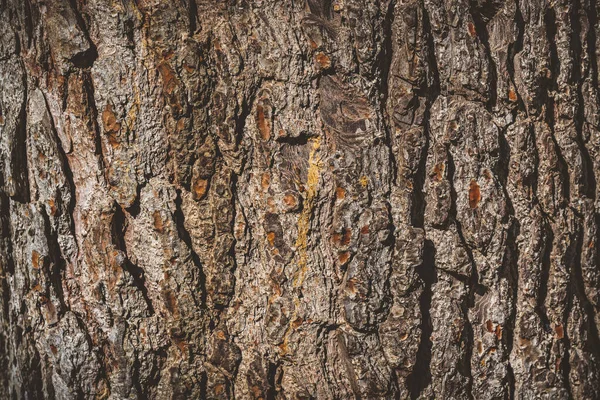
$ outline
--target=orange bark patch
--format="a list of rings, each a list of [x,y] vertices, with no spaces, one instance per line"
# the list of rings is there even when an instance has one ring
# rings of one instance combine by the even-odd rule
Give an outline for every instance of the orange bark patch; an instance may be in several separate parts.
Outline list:
[[[514,89],[512,88],[510,88],[508,93],[508,97],[511,102],[513,102],[517,101],[518,98],[516,93]]]
[[[57,210],[55,205],[55,201],[53,199],[49,199],[48,202],[48,204],[50,208],[50,212],[51,216],[53,216],[55,215]]]
[[[267,235],[267,239],[270,245],[273,246],[274,246],[275,237],[275,233],[273,232],[268,232]]]
[[[187,121],[186,118],[182,118],[178,120],[176,124],[176,129],[178,132],[182,132],[185,128],[186,130],[186,125]]]
[[[286,342],[281,343],[278,347],[280,348],[281,352],[285,354],[285,353],[289,352],[287,351],[289,350]]]
[[[220,395],[224,393],[225,392],[225,388],[224,385],[220,384],[214,386],[214,390],[213,391],[215,395]]]
[[[499,325],[497,325],[495,330],[495,334],[498,339],[498,340],[502,339],[502,327]]]
[[[255,385],[250,387],[250,390],[253,396],[252,398],[257,399],[263,399],[263,393],[260,387]]]
[[[562,324],[556,324],[555,327],[556,337],[557,339],[561,339],[564,338],[564,330]]]
[[[163,82],[163,88],[164,92],[168,95],[172,94],[177,87],[179,83],[172,68],[168,63],[163,62],[157,66],[158,70],[162,78]]]
[[[346,283],[346,289],[352,293],[356,293],[357,291],[356,286],[355,288],[355,283],[353,279],[349,279]]]
[[[469,22],[468,25],[468,31],[470,35],[470,36],[475,37],[477,36],[476,29],[475,30],[475,25],[473,23]]]
[[[296,329],[304,322],[302,318],[298,317],[292,323],[293,330],[294,329]]]
[[[368,234],[369,232],[369,227],[370,226],[366,225],[364,226],[360,229],[360,233],[364,235]]]
[[[351,229],[349,228],[345,228],[344,231],[342,238],[341,244],[344,246],[346,246],[350,243],[351,237]]]
[[[336,244],[343,246],[347,246],[350,242],[351,236],[351,229],[347,228],[343,228],[341,233],[334,233],[332,236],[332,241]]]
[[[265,117],[265,113],[263,105],[258,104],[256,109],[257,111],[256,119],[257,121],[257,126],[263,140],[268,140],[271,135],[271,130],[268,122]]]
[[[157,232],[161,233],[164,232],[164,228],[162,218],[159,211],[158,210],[153,213],[153,222],[154,228]]]
[[[434,165],[434,167],[433,172],[435,176],[435,180],[437,181],[441,181],[442,180],[445,169],[445,164],[441,163]]]
[[[492,321],[491,320],[487,320],[486,325],[487,331],[490,332],[494,332],[494,326]]]
[[[470,181],[469,194],[469,204],[472,209],[476,208],[480,202],[481,198],[480,188],[478,184],[475,180]]]
[[[119,131],[121,127],[121,123],[117,121],[116,117],[111,104],[108,104],[105,108],[102,114],[102,120],[104,128],[110,144],[113,148],[118,146],[119,142],[116,135]]]
[[[296,206],[297,204],[297,200],[295,196],[291,194],[287,194],[283,197],[283,201],[285,205],[291,208]]]
[[[350,252],[346,251],[341,253],[338,256],[338,260],[342,265],[349,261],[350,256]]]
[[[42,261],[43,257],[35,250],[33,250],[32,253],[32,265],[34,269],[39,269],[40,267],[40,261]]]
[[[201,200],[205,195],[207,191],[209,180],[200,178],[195,181],[192,186],[193,192],[193,198],[196,200]]]
[[[340,200],[344,199],[346,195],[346,191],[344,188],[338,187],[336,189],[336,197],[339,201]]]
[[[105,108],[102,114],[102,119],[104,127],[107,132],[116,132],[120,130],[121,124],[117,120],[115,115],[111,104],[108,104]]]
[[[267,172],[265,172],[262,174],[261,185],[263,189],[267,189],[270,185],[270,180],[271,178],[269,173]]]
[[[172,314],[176,313],[177,307],[177,300],[175,294],[170,290],[166,290],[162,293],[165,304],[165,305],[168,311]]]
[[[195,67],[192,65],[190,65],[186,62],[183,63],[183,68],[189,73],[193,73],[195,71]]]
[[[321,68],[326,69],[330,67],[331,65],[331,61],[329,57],[323,53],[322,52],[318,52],[315,57],[317,62],[321,67]]]
[[[186,341],[180,338],[175,337],[174,336],[173,341],[180,351],[185,357],[185,355],[187,351],[187,347],[188,345]]]

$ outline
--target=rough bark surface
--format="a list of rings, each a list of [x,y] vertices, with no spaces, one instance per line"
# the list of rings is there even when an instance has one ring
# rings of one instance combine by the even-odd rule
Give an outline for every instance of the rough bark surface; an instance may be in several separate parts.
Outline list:
[[[0,0],[0,399],[600,399],[600,187],[599,4],[592,0],[23,0]]]

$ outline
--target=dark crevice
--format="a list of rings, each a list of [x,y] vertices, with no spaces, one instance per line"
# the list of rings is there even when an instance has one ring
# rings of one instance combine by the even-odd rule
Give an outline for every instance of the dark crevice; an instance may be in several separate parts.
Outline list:
[[[382,49],[379,53],[375,66],[379,69],[379,80],[381,99],[381,111],[384,116],[385,112],[385,108],[389,94],[389,74],[393,58],[392,35],[392,28],[395,15],[394,14],[396,0],[390,0],[387,10],[384,16],[383,27],[383,34]]]
[[[124,238],[127,227],[127,219],[121,207],[115,202],[115,211],[112,222],[112,238],[114,246],[123,252],[125,256],[121,266],[132,278],[134,286],[140,291],[148,307],[149,316],[154,315],[154,308],[151,300],[148,295],[148,291],[145,282],[145,271],[134,263],[129,259],[125,240]]]
[[[27,36],[27,47],[30,48],[32,44],[32,41],[34,37],[34,27],[32,15],[32,11],[31,7],[30,0],[23,1],[25,14],[24,18],[24,22],[25,32]]]
[[[101,131],[98,121],[98,111],[95,100],[93,82],[89,70],[82,73],[82,89],[85,94],[85,100],[86,109],[89,109],[91,113],[89,124],[92,125],[88,127],[93,131],[95,148],[95,155],[98,156],[98,167],[100,172],[105,171],[105,162],[102,148]]]
[[[97,58],[98,54],[96,49],[94,45],[90,45],[90,48],[85,51],[78,53],[72,57],[71,56],[70,62],[77,68],[82,68],[80,69],[91,67]]]
[[[459,365],[462,370],[462,374],[470,380],[466,388],[469,398],[473,397],[472,391],[473,379],[471,365],[471,359],[474,346],[474,334],[472,325],[469,316],[469,309],[474,307],[476,294],[481,296],[486,293],[487,288],[480,284],[476,263],[471,249],[464,237],[461,224],[457,218],[457,195],[454,183],[455,165],[451,151],[447,149],[448,169],[448,180],[450,185],[451,205],[449,213],[449,224],[454,223],[456,228],[456,232],[467,255],[471,266],[471,272],[467,285],[468,291],[468,295],[461,305],[465,325],[463,330],[465,341],[465,354]]]
[[[419,305],[421,317],[421,322],[420,326],[421,336],[419,346],[417,351],[416,360],[413,370],[406,380],[411,399],[418,399],[424,389],[428,387],[432,380],[431,372],[432,348],[431,334],[433,333],[433,328],[430,314],[432,297],[433,296],[432,285],[437,282],[437,273],[435,265],[436,248],[430,240],[426,240],[424,246],[423,255],[423,262],[416,270],[423,284],[423,291],[419,300]]]
[[[199,381],[199,385],[200,389],[199,388],[200,398],[203,399],[208,399],[208,379],[207,372],[203,371],[201,374]]]
[[[583,11],[588,19],[588,33],[586,50],[588,55],[588,62],[590,63],[590,67],[588,71],[592,85],[598,96],[599,85],[598,78],[598,62],[596,52],[597,40],[595,27],[598,26],[599,21],[598,20],[596,5],[596,0],[590,0],[589,5],[589,9]],[[596,105],[599,106],[598,102],[600,99],[596,98]]]
[[[413,179],[413,186],[411,206],[411,225],[422,229],[424,226],[426,202],[424,190],[423,191],[426,179],[427,163],[427,157],[430,144],[430,126],[429,122],[426,122],[423,128],[423,133],[425,137],[425,143],[421,151],[418,167]],[[430,108],[431,104],[427,104],[424,117],[428,121],[430,113]]]
[[[146,391],[144,391],[140,381],[140,369],[142,365],[139,352],[135,351],[135,358],[132,367],[131,380],[136,392],[136,399],[140,400],[148,399]]]
[[[549,277],[551,266],[551,255],[553,247],[554,235],[553,231],[547,222],[544,222],[543,229],[545,233],[543,237],[544,242],[541,257],[541,270],[539,271],[540,277],[540,284],[536,298],[536,305],[535,310],[539,317],[545,331],[550,332],[551,330],[549,318],[548,318],[545,305],[545,300],[547,296]]]
[[[526,113],[526,107],[517,87],[515,76],[515,68],[514,64],[516,55],[523,50],[524,35],[525,29],[525,23],[520,8],[519,0],[515,0],[515,22],[517,29],[517,36],[516,41],[508,46],[506,66],[511,82],[517,96],[517,107],[513,112],[513,116],[516,118],[519,111]]]
[[[596,324],[596,313],[594,305],[590,301],[586,293],[585,287],[586,281],[583,276],[581,255],[585,254],[583,236],[583,228],[578,231],[578,241],[575,246],[572,254],[574,258],[572,262],[570,280],[572,288],[571,292],[576,296],[582,306],[585,316],[587,336],[586,334],[587,341],[584,345],[587,350],[594,355],[594,360],[600,360],[600,336]],[[594,214],[596,229],[596,234],[594,238],[595,247],[594,250],[596,253],[593,259],[597,265],[598,257],[598,251],[600,236],[600,215]]]
[[[63,168],[63,174],[68,184],[68,188],[70,196],[67,206],[68,219],[69,223],[70,233],[74,236],[75,232],[75,228],[73,216],[76,205],[76,194],[75,190],[76,186],[74,182],[73,175],[66,153],[63,147],[56,128],[47,99],[44,94],[44,99],[46,110],[48,114],[51,127],[52,140],[55,142],[59,160],[60,163]],[[61,199],[57,198],[55,203],[59,204]],[[57,191],[59,197],[61,191]]]
[[[136,186],[136,193],[135,198],[134,198],[132,203],[126,208],[125,209],[133,219],[137,218],[141,210],[141,192],[146,185],[147,185],[147,181],[143,181],[142,183],[138,183]]]
[[[185,226],[185,218],[182,209],[182,202],[181,191],[177,189],[177,196],[175,202],[176,206],[176,210],[173,216],[175,224],[176,224],[179,237],[187,246],[191,254],[192,260],[197,269],[198,277],[198,282],[200,286],[201,297],[200,298],[201,304],[198,306],[206,307],[207,299],[206,276],[204,272],[202,263],[197,253],[194,251],[190,235]]]
[[[455,223],[456,232],[465,251],[469,260],[471,267],[471,273],[469,277],[468,288],[469,286],[468,308],[473,307],[475,303],[475,294],[483,295],[487,289],[479,283],[479,278],[477,268],[471,247],[468,244],[463,234],[461,225],[457,218],[457,194],[454,185],[454,181],[455,165],[451,151],[447,150],[447,174],[450,187],[451,205],[449,212],[449,224]]]
[[[576,231],[570,235],[570,243],[564,254],[565,266],[569,274],[567,302],[563,316],[563,341],[564,347],[562,347],[563,352],[560,365],[565,388],[568,394],[568,399],[573,399],[573,392],[571,386],[570,374],[571,368],[570,356],[571,342],[569,335],[569,319],[573,306],[574,296],[578,296],[578,287],[581,282],[576,282],[578,271],[581,271],[581,263],[580,252],[583,241],[583,231],[580,223],[578,223]]]
[[[307,144],[310,137],[313,137],[308,134],[308,132],[301,132],[301,134],[300,135],[296,137],[284,136],[277,137],[276,140],[278,143],[285,144],[292,146],[302,146]]]
[[[579,182],[582,195],[594,200],[596,196],[596,180],[594,172],[594,165],[588,150],[584,144],[583,133],[583,129],[585,122],[585,102],[582,90],[584,79],[581,75],[581,70],[580,66],[583,61],[583,45],[580,38],[580,33],[582,29],[580,18],[581,9],[581,5],[579,1],[574,1],[571,16],[571,23],[573,27],[572,43],[575,56],[573,69],[574,73],[573,79],[577,85],[577,95],[576,114],[574,120],[577,133],[576,142],[582,157],[582,164],[581,168],[583,173],[582,182]],[[589,39],[589,31],[594,31],[594,25],[588,26],[588,41]],[[589,62],[595,62],[595,55],[591,55],[588,59]]]
[[[413,186],[411,214],[411,225],[417,227],[424,227],[425,211],[426,203],[423,189],[426,181],[427,161],[427,157],[431,143],[431,126],[429,122],[432,107],[440,93],[439,73],[437,67],[437,61],[435,55],[433,37],[428,13],[423,6],[423,33],[426,43],[426,53],[427,65],[431,68],[428,72],[427,87],[425,91],[426,96],[426,104],[423,118],[424,122],[423,127],[423,133],[425,137],[425,142],[420,157],[419,165],[416,173],[414,177]]]
[[[507,367],[507,379],[509,387],[509,398],[514,400],[515,388],[515,378],[513,369],[509,359],[513,349],[514,333],[516,322],[518,305],[519,279],[518,263],[520,255],[517,240],[520,233],[520,224],[515,218],[508,229],[505,252],[502,268],[499,275],[509,283],[510,308],[510,312],[503,329],[502,342],[506,350],[504,357],[504,361]]]
[[[95,61],[98,57],[97,49],[95,45],[92,41],[90,37],[86,22],[84,20],[83,16],[78,8],[77,4],[77,0],[68,0],[73,11],[76,17],[78,25],[84,34],[85,37],[88,42],[90,47],[86,51],[78,53],[70,59],[71,63],[78,68],[87,68],[92,66]]]
[[[515,216],[515,212],[512,200],[507,190],[508,180],[511,158],[511,148],[506,137],[506,128],[499,132],[499,152],[497,172],[498,179],[500,183],[503,194],[506,201],[507,210],[506,216],[502,222],[507,222],[506,218],[511,218]]]
[[[24,94],[18,118],[18,124],[15,130],[14,141],[11,150],[11,170],[14,175],[15,192],[12,198],[17,201],[24,203],[30,202],[29,171],[27,156],[27,123],[28,93],[27,76],[23,72],[23,82]]]
[[[189,25],[190,35],[194,35],[196,32],[198,28],[198,12],[197,7],[196,0],[188,0],[188,7]]]
[[[381,93],[380,110],[383,117],[382,124],[385,131],[385,142],[386,148],[389,153],[390,161],[390,168],[392,176],[392,182],[396,182],[397,168],[397,164],[391,146],[392,141],[391,136],[391,128],[390,119],[387,110],[387,104],[390,90],[389,83],[389,75],[393,58],[392,28],[395,16],[394,15],[396,0],[389,1],[388,7],[383,24],[383,33],[382,49],[379,53],[377,62],[374,64],[380,68],[379,88]]]
[[[269,362],[268,366],[267,377],[268,388],[266,396],[266,400],[277,400],[277,389],[279,385],[278,378],[281,378],[279,371],[279,365],[275,363]]]
[[[556,105],[553,96],[550,91],[556,92],[558,90],[557,83],[557,79],[560,74],[560,62],[555,41],[556,35],[556,18],[554,9],[548,8],[544,16],[547,38],[550,50],[550,69],[552,72],[551,79],[548,79],[546,83],[547,89],[545,93],[546,110],[545,119],[550,130],[552,139],[558,160],[558,171],[560,175],[560,179],[563,199],[561,206],[569,205],[570,199],[570,178],[568,165],[563,156],[559,145],[556,139],[554,128],[555,126],[555,119]]]
[[[46,212],[44,207],[40,207],[40,212],[44,221],[44,234],[48,242],[49,256],[52,262],[52,269],[48,271],[48,279],[60,304],[60,308],[57,314],[57,319],[61,319],[64,314],[69,308],[65,301],[62,284],[63,280],[63,272],[65,269],[67,264],[62,256],[57,233],[52,228],[49,217]]]
[[[235,117],[235,142],[237,145],[243,137],[247,119],[251,112],[255,96],[256,87],[253,87],[248,96],[244,96],[241,106],[236,107],[236,109],[234,113]],[[247,101],[249,97],[250,101]],[[259,84],[263,82],[258,82]]]
[[[485,55],[488,61],[488,80],[487,85],[489,89],[489,97],[485,107],[491,112],[495,106],[497,101],[497,80],[496,65],[491,53],[489,38],[485,19],[486,15],[481,12],[488,11],[494,11],[493,14],[496,14],[492,7],[486,7],[482,9],[479,8],[477,3],[475,0],[471,0],[470,7],[476,34],[484,48]]]
[[[11,275],[15,273],[15,268],[13,254],[13,244],[11,239],[12,227],[10,216],[10,199],[3,190],[0,190],[0,237],[2,248],[0,248],[1,253],[0,256],[0,261],[3,261],[0,279],[2,279],[5,283],[6,274]],[[3,183],[3,177],[0,173],[0,183]],[[9,310],[5,310],[5,314],[6,316]]]
[[[578,293],[579,297],[587,316],[589,327],[588,331],[591,337],[591,345],[598,360],[600,360],[600,335],[595,324],[596,318],[596,311],[594,306],[590,301],[587,296],[585,288],[585,282],[582,270],[581,260],[578,260],[574,272],[574,282],[576,286],[576,293]],[[594,239],[595,249],[594,247],[595,255],[594,259],[596,269],[597,271],[600,252],[600,214],[594,213],[596,232]],[[581,249],[580,254],[583,254],[583,249]]]

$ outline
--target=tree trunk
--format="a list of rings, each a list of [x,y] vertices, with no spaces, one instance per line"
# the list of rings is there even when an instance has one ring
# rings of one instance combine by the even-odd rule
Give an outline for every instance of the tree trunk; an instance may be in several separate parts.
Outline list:
[[[595,175],[600,174],[599,3],[587,0],[0,0],[0,399],[600,399],[600,194]]]

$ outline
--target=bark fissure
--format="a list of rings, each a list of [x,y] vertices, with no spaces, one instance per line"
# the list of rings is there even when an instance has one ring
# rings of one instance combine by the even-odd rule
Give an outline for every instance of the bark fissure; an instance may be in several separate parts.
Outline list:
[[[600,167],[600,104],[597,0],[471,0],[329,0],[234,2],[210,0],[160,1],[70,0],[66,2],[0,1],[0,398],[20,399],[123,398],[281,399],[292,398],[430,399],[597,398],[600,379],[600,294],[599,289],[600,221],[597,171]]]

